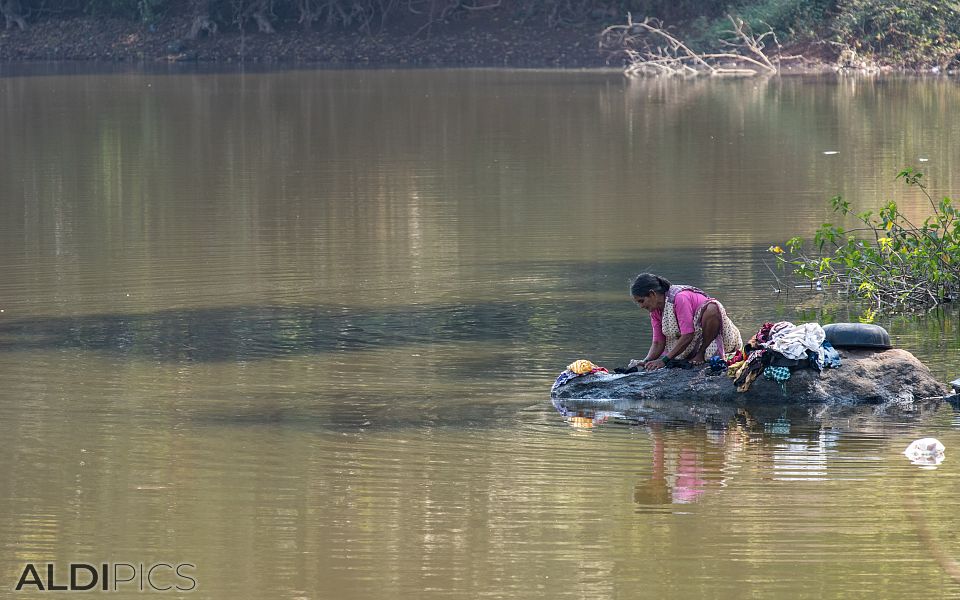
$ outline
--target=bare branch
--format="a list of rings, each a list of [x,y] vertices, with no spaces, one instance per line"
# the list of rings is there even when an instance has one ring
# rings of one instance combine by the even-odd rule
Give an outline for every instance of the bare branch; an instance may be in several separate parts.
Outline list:
[[[628,12],[626,24],[607,27],[600,35],[600,51],[607,51],[612,57],[620,53],[628,57],[628,64],[624,72],[630,76],[645,74],[689,75],[700,74],[750,76],[761,73],[774,74],[779,73],[779,65],[782,60],[797,60],[802,56],[780,56],[780,45],[772,29],[761,34],[755,34],[743,20],[729,16],[734,29],[729,32],[735,37],[735,41],[722,40],[721,45],[731,48],[731,52],[705,53],[694,52],[688,45],[668,31],[658,19],[647,17],[636,23]],[[765,50],[767,42],[772,42],[777,50],[774,54],[768,54]]]

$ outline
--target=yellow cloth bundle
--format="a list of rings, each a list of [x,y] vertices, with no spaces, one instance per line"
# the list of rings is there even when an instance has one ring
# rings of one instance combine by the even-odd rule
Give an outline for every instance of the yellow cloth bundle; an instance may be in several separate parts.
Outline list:
[[[583,375],[588,374],[599,367],[590,361],[583,359],[575,361],[566,367],[568,370],[579,375]]]

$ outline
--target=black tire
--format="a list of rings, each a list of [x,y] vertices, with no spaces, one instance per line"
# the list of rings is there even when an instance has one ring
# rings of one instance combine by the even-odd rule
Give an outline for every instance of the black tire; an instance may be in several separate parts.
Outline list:
[[[840,348],[857,348],[890,349],[892,346],[889,334],[883,327],[874,324],[852,323],[837,323],[824,326],[827,341],[835,347]]]

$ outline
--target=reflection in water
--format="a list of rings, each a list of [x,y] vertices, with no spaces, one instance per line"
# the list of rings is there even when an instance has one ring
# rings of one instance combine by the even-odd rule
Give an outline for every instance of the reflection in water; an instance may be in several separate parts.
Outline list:
[[[650,425],[649,431],[652,438],[652,469],[650,477],[637,483],[634,488],[633,496],[636,503],[641,505],[686,504],[697,502],[710,490],[717,491],[726,485],[727,477],[732,474],[738,462],[733,454],[743,451],[745,443],[749,440],[749,433],[736,420],[726,429],[691,428],[687,435],[667,437],[661,424]],[[669,448],[669,442],[678,443],[677,447]]]
[[[810,480],[817,481],[828,480],[828,454],[836,451],[838,435],[836,431],[820,430],[815,440],[788,438],[775,449],[772,456],[777,480]]]
[[[576,429],[608,428],[624,425],[643,433],[651,438],[649,475],[636,482],[633,488],[633,501],[642,506],[653,506],[696,503],[709,499],[711,493],[727,487],[752,454],[762,450],[766,466],[764,480],[783,482],[818,482],[865,481],[863,474],[847,472],[843,465],[841,443],[843,438],[861,434],[883,425],[883,418],[923,420],[947,408],[952,414],[955,402],[935,400],[910,408],[896,416],[890,408],[880,412],[876,406],[857,407],[820,405],[811,407],[768,404],[745,407],[700,404],[698,409],[684,413],[684,408],[654,401],[553,399],[553,405],[567,423]],[[940,454],[911,461],[915,465],[940,464],[944,456]]]

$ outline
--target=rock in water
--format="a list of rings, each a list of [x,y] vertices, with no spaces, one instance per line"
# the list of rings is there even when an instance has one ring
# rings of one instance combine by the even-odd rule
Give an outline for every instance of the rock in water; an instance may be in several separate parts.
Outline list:
[[[552,394],[555,399],[604,399],[655,400],[659,402],[711,402],[745,404],[863,404],[908,403],[916,399],[931,398],[945,395],[949,389],[934,378],[927,367],[909,352],[899,349],[880,351],[865,349],[841,350],[842,366],[836,369],[825,369],[822,373],[812,369],[797,369],[785,384],[785,393],[774,381],[758,378],[747,392],[739,393],[729,378],[723,375],[711,375],[708,368],[691,370],[673,369],[617,375],[596,374],[578,377],[559,387]]]

